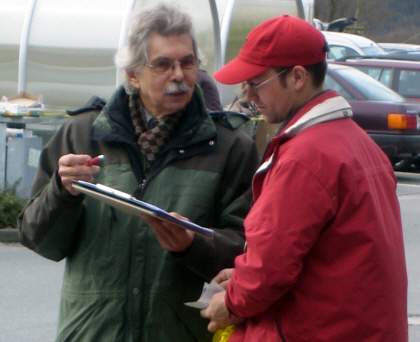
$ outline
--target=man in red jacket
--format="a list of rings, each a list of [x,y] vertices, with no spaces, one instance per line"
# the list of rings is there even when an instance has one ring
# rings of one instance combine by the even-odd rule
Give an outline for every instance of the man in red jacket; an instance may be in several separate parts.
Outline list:
[[[264,22],[251,31],[238,56],[214,74],[215,79],[224,84],[248,83],[247,101],[252,101],[268,123],[283,123],[278,133],[269,144],[261,166],[254,177],[253,188],[255,202],[245,221],[247,250],[235,259],[235,269],[222,271],[214,280],[227,285],[226,290],[213,296],[207,309],[201,311],[202,316],[210,318],[209,331],[235,324],[237,328],[228,341],[335,342],[403,342],[408,340],[407,305],[407,278],[399,203],[396,194],[396,179],[390,162],[373,140],[351,119],[352,113],[350,106],[337,92],[325,89],[326,55],[328,48],[323,34],[302,19],[284,15]]]

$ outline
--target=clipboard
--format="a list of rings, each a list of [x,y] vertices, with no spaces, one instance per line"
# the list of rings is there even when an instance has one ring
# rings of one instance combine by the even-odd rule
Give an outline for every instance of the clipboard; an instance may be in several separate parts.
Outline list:
[[[101,201],[106,204],[122,211],[128,214],[136,216],[140,216],[145,214],[161,220],[170,222],[181,227],[195,232],[208,238],[213,238],[214,232],[212,229],[203,227],[191,222],[174,217],[164,210],[160,208],[137,199],[129,194],[101,184],[95,184],[79,180],[74,180],[72,185],[74,189],[91,197]]]

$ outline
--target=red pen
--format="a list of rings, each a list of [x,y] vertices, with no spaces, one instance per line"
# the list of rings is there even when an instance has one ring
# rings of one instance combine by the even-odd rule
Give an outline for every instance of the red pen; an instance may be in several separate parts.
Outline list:
[[[100,155],[98,156],[93,158],[88,162],[83,165],[89,166],[96,165],[97,165],[103,162],[105,158],[105,156],[104,155]]]

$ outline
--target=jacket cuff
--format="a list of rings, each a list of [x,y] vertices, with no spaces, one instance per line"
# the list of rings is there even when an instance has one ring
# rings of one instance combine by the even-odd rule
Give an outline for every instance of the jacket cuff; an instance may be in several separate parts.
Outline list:
[[[53,177],[51,178],[52,192],[54,195],[60,198],[60,200],[64,201],[68,203],[73,203],[78,204],[76,203],[82,202],[86,195],[84,194],[80,194],[75,196],[63,191],[63,189],[60,176],[59,176],[57,171],[55,171]]]
[[[183,251],[179,252],[170,251],[172,252],[170,252],[173,257],[176,258],[180,258],[184,256],[188,255],[188,254],[192,248],[193,245],[197,237],[197,234],[195,234],[192,242],[188,248]]]
[[[237,317],[241,317],[235,313],[233,304],[232,303],[230,300],[229,295],[229,283],[225,294],[225,302],[228,312],[228,316],[230,319],[232,315],[236,316]]]

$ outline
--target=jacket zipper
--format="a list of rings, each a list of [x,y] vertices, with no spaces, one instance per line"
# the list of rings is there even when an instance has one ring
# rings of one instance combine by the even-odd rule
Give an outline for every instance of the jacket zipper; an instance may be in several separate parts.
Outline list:
[[[278,323],[276,319],[275,318],[275,323],[280,337],[282,341],[282,342],[286,342],[286,340],[283,334],[282,333]]]
[[[134,197],[138,199],[139,199],[142,192],[145,186],[146,182],[146,178],[143,178],[143,179],[142,183],[139,184],[137,188],[134,192]]]

